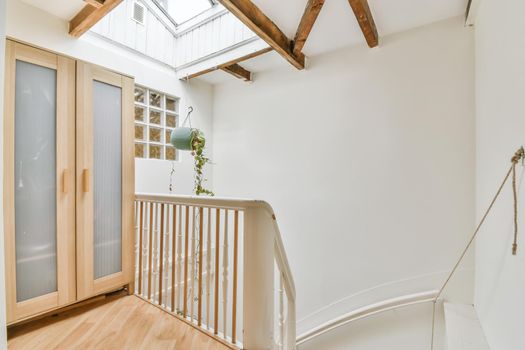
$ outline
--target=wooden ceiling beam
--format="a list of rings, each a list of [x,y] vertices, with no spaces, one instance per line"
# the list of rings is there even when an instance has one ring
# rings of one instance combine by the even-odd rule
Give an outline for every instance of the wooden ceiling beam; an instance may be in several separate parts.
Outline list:
[[[235,64],[229,66],[223,67],[220,69],[232,75],[237,78],[241,79],[247,82],[251,82],[252,80],[252,73],[241,66],[239,64],[235,63]]]
[[[304,69],[304,54],[300,53],[296,55],[293,52],[293,42],[287,38],[285,34],[256,6],[249,0],[217,0],[242,22],[262,39],[268,43],[272,48],[298,69]]]
[[[325,0],[308,0],[307,5],[304,12],[297,30],[293,43],[294,43],[293,50],[294,55],[299,55],[302,51],[308,37],[319,14],[324,4]]]
[[[469,26],[473,26],[475,22],[475,20],[481,0],[469,0],[467,5],[465,17],[465,24]]]
[[[187,80],[198,77],[211,72],[231,66],[240,62],[245,61],[258,56],[264,54],[273,50],[272,48],[267,48],[260,50],[238,58],[224,63],[214,67],[207,69],[191,74],[185,77],[180,80]]]
[[[86,3],[96,8],[99,8],[103,6],[104,4],[104,0],[84,0]]]
[[[379,38],[376,26],[368,4],[368,0],[348,0],[351,7],[356,17],[367,42],[368,46],[372,48],[378,46]]]
[[[87,5],[70,21],[69,26],[69,34],[75,37],[79,37],[86,32],[118,5],[123,1],[121,0],[105,0],[102,6],[98,7],[92,4],[93,1],[100,2],[96,0],[89,0]]]

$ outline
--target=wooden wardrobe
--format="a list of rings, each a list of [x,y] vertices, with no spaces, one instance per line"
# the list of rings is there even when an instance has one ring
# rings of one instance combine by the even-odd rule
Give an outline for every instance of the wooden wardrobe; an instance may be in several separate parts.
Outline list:
[[[133,278],[133,236],[134,165],[133,142],[133,79],[87,63],[8,40],[6,49],[4,135],[4,210],[7,322],[11,324],[125,286],[131,289]]]

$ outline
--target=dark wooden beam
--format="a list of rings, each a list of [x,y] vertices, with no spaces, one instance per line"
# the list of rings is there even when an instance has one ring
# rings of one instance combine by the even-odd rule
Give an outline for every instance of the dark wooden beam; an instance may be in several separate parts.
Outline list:
[[[293,51],[294,55],[299,55],[302,51],[308,37],[319,14],[324,4],[325,0],[308,0],[308,2],[302,17],[295,36],[294,40],[294,44]]]
[[[272,48],[267,48],[260,50],[238,58],[223,63],[217,66],[213,67],[194,73],[183,78],[180,80],[187,80],[221,69],[231,66],[240,62],[245,61],[258,56],[264,54],[273,50]]]
[[[357,19],[369,47],[376,47],[379,41],[377,29],[372,15],[367,0],[348,0],[351,7]]]
[[[475,22],[475,20],[479,6],[481,1],[479,0],[469,0],[467,5],[465,17],[465,24],[468,26],[473,26]]]
[[[472,4],[472,0],[468,0],[466,11],[466,13],[465,17],[468,18],[469,16],[470,11]]]
[[[258,35],[262,39],[268,43],[272,48],[298,69],[304,69],[304,56],[301,52],[297,55],[293,53],[293,44],[279,28],[256,6],[249,0],[218,0],[225,7],[250,29]]]
[[[101,19],[123,1],[121,0],[105,0],[103,5],[99,7],[93,6],[90,1],[69,23],[69,34],[75,37],[79,37],[86,32],[92,27]]]
[[[238,64],[234,64],[229,66],[223,67],[220,69],[238,78],[248,82],[253,80],[252,79],[252,73],[244,68]]]

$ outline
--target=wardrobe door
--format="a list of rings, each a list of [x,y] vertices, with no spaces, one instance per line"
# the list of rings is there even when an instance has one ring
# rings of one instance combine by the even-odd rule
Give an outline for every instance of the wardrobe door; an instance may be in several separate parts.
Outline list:
[[[80,300],[104,292],[132,283],[133,277],[133,212],[134,190],[133,119],[133,79],[100,68],[83,62],[77,62],[77,291]]]
[[[4,127],[4,209],[7,313],[8,324],[75,301],[76,297],[75,276],[75,195],[74,187],[75,157],[75,61],[8,40],[6,51],[6,77]]]

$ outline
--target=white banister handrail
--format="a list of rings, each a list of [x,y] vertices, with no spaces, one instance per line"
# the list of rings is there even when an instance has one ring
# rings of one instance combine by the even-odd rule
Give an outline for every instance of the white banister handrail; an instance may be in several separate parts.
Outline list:
[[[138,193],[134,195],[136,200],[163,203],[190,205],[209,207],[215,207],[236,209],[259,208],[264,209],[272,214],[274,213],[270,205],[266,202],[261,200],[220,197],[205,197],[181,195],[166,195],[158,194]]]
[[[230,222],[230,226],[235,226],[233,232],[243,234],[243,251],[244,261],[241,261],[243,269],[243,345],[247,348],[274,348],[274,337],[273,320],[279,319],[282,328],[279,333],[281,349],[286,350],[295,349],[296,343],[295,286],[274,212],[270,204],[262,200],[231,198],[170,195],[139,193],[135,195],[135,201],[145,207],[150,208],[150,214],[146,213],[148,225],[153,220],[160,206],[173,210],[172,219],[167,218],[167,223],[176,221],[195,224],[194,216],[188,217],[189,208],[193,207],[192,214],[199,208],[201,215],[206,215],[208,231],[211,225],[221,225],[220,229],[223,233],[221,252],[215,249],[215,254],[220,254],[226,260],[232,243],[228,246],[226,232],[228,232],[228,211],[235,216],[235,222]],[[146,222],[141,227],[137,226],[140,237],[144,237],[144,243],[137,250],[141,254],[158,256],[158,252],[147,253],[143,249],[145,244],[155,244],[156,236],[148,238],[140,232],[147,231]],[[286,295],[286,306],[280,305],[277,316],[273,310],[273,296],[276,291]],[[192,260],[189,272],[190,276],[202,275],[203,268],[199,258],[197,271],[193,268],[196,263]],[[223,260],[221,267],[224,279],[221,283],[222,287],[228,285],[227,275],[228,261]],[[197,233],[203,238],[202,223],[197,225],[199,232],[192,231],[188,237],[187,228],[184,228],[185,241],[196,237],[191,235]],[[226,332],[226,308],[230,308],[229,302],[222,300],[224,321],[222,321],[221,331]],[[188,262],[177,258],[177,271],[172,263],[172,274],[179,276],[181,263],[187,268]],[[198,289],[200,299],[202,287],[200,282],[199,287],[183,285],[191,294],[189,300],[193,300],[192,294]],[[284,294],[273,282],[276,265]],[[190,241],[190,246],[195,248],[202,255],[202,248],[194,241]],[[239,213],[242,213],[244,226],[237,227]],[[241,345],[235,342],[235,329],[227,329],[232,332],[231,340],[234,345]],[[180,249],[182,243],[178,235],[178,241],[170,240]],[[216,211],[214,218],[215,224],[211,222],[211,213]],[[208,274],[209,262],[203,265]],[[180,210],[185,207],[185,220]],[[173,235],[173,230],[161,234]],[[231,315],[235,326],[235,311]],[[193,309],[190,309],[190,319],[194,314]],[[224,290],[222,298],[229,294]],[[199,311],[198,322],[200,326],[201,319]],[[174,213],[179,205],[179,214]],[[225,333],[221,338],[228,340]],[[210,287],[206,281],[207,293]],[[177,230],[182,235],[182,227]],[[236,246],[231,253],[236,254]],[[214,227],[216,233],[220,226]],[[199,298],[199,310],[202,306]],[[186,309],[182,314],[186,318]],[[173,251],[170,256],[175,259]],[[236,269],[235,262],[231,268]],[[234,279],[233,286],[238,285]],[[169,242],[169,235],[165,242]],[[232,300],[235,304],[235,295]],[[178,289],[178,284],[173,285]]]
[[[284,281],[284,285],[286,289],[288,297],[295,301],[296,295],[295,285],[289,264],[286,255],[284,247],[278,226],[274,215],[273,217],[276,234],[275,241],[275,256],[277,264],[279,268],[282,273]]]
[[[302,334],[297,337],[297,345],[300,345],[326,333],[355,321],[388,311],[413,305],[432,302],[438,292],[437,290],[432,290],[419,293],[401,296],[372,304],[366,306],[352,311],[320,325]]]

